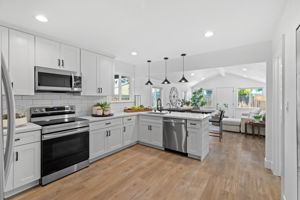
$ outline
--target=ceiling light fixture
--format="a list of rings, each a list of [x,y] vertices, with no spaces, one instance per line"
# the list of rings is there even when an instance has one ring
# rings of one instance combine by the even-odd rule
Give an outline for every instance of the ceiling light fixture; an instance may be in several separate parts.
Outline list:
[[[207,38],[211,37],[215,34],[211,31],[207,31],[204,36]]]
[[[44,15],[36,15],[35,18],[37,20],[40,22],[46,23],[47,22],[48,22],[47,16],[46,18]]]
[[[144,84],[147,85],[153,85],[153,84],[150,80],[150,66],[151,60],[146,61],[148,62],[148,81]]]
[[[243,68],[242,71],[246,72],[247,70],[247,68]]]
[[[196,73],[191,73],[191,76],[194,76],[195,74]]]
[[[186,54],[181,54],[183,61],[183,73],[182,78],[178,81],[181,83],[185,83],[189,81],[185,78],[184,73],[184,56],[185,58]]]
[[[161,83],[164,84],[170,84],[171,83],[167,78],[167,63],[168,57],[166,57],[164,58],[165,62],[165,78],[163,82]]]
[[[132,56],[136,56],[137,54],[138,53],[134,51],[132,52],[131,53]]]

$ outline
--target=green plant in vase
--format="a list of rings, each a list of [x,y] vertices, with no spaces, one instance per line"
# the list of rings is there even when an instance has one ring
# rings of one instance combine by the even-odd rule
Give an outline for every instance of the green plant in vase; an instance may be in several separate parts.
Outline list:
[[[261,115],[255,115],[252,117],[256,120],[255,121],[259,122],[261,120],[263,116]]]

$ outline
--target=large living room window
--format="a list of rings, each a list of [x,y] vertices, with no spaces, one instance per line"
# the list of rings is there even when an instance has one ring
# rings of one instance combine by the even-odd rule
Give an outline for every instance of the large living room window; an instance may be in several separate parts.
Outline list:
[[[244,108],[255,107],[261,108],[264,109],[265,107],[265,97],[263,92],[263,88],[239,88],[238,91],[238,107]]]
[[[213,107],[213,90],[211,89],[205,89],[203,90],[204,100],[208,103],[204,106],[207,107]]]

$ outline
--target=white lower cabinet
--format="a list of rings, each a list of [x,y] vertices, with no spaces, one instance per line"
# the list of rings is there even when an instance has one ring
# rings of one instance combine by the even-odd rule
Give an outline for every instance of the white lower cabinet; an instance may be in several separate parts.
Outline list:
[[[20,133],[16,134],[15,138],[17,139],[14,145],[13,150],[13,158],[10,170],[8,175],[8,179],[5,188],[5,192],[8,192],[40,179],[41,170],[41,148],[40,135],[40,131],[30,132]],[[6,140],[6,135],[3,139]]]
[[[139,140],[144,143],[145,143],[159,147],[162,147],[163,145],[163,128],[162,119],[161,117],[157,117],[141,116],[140,119],[139,136]]]
[[[100,129],[96,130],[91,130],[90,133],[90,159],[92,159],[102,155],[105,153],[105,141],[107,133],[105,129]]]
[[[122,142],[123,138],[122,133],[122,127],[112,127],[107,130],[108,132],[108,136],[106,138],[106,152],[110,152],[118,149],[122,147]]]
[[[123,146],[129,145],[137,141],[136,133],[135,129],[135,125],[134,124],[130,124],[128,125],[124,125],[123,132]]]
[[[13,163],[14,178],[13,183],[14,181],[14,188],[16,188],[39,179],[40,177],[40,148],[41,144],[42,143],[38,142],[37,143],[33,143],[25,145],[18,146],[14,148],[14,165]]]

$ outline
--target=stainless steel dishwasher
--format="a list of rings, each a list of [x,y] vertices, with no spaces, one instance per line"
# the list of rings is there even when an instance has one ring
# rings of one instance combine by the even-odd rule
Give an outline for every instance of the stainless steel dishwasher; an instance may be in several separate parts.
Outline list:
[[[168,149],[184,153],[187,153],[187,120],[183,119],[169,118],[164,118],[163,123],[163,145],[165,149]]]

